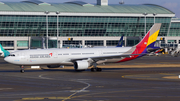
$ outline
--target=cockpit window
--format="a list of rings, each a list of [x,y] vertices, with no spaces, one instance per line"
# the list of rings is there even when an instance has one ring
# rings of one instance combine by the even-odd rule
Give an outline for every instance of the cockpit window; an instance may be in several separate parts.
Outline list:
[[[15,54],[11,54],[7,55],[10,56],[15,57]]]

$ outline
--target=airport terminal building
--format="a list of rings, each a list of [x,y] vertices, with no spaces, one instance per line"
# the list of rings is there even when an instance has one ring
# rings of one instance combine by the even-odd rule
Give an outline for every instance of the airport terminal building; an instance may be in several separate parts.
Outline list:
[[[41,1],[35,0],[26,0],[28,1],[16,2],[0,2],[0,42],[5,49],[16,49],[41,48],[46,47],[46,43],[49,43],[48,47],[51,48],[62,47],[63,44],[80,44],[84,45],[105,46],[116,46],[121,36],[124,35],[125,46],[130,46],[134,45],[139,42],[139,37],[141,37],[151,28],[154,23],[162,23],[162,24],[158,39],[163,38],[165,43],[172,42],[180,43],[180,20],[175,18],[175,13],[161,6],[152,4],[133,5],[123,4],[108,4],[108,0],[97,0],[97,4],[91,4],[80,1],[76,1],[61,3],[46,3]],[[58,39],[58,45],[56,44]]]

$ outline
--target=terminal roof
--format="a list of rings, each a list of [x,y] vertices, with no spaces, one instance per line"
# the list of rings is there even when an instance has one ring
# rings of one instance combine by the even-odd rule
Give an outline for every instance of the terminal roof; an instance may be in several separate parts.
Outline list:
[[[5,4],[2,2],[0,2],[0,4]]]
[[[27,0],[25,1],[21,1],[27,3],[32,3],[38,5],[52,5],[38,0]]]
[[[75,1],[71,2],[64,2],[66,3],[75,4],[83,6],[94,6],[94,5],[81,1]]]
[[[51,3],[53,4],[43,2],[36,0],[29,0],[31,1],[15,2],[4,2],[0,3],[1,4],[3,4],[0,7],[0,11],[7,12],[5,11],[20,12],[42,12],[46,11],[53,12],[60,11],[58,12],[62,12],[85,13],[115,13],[132,14],[142,14],[145,12],[149,14],[154,14],[152,13],[161,14],[174,14],[173,12],[161,6],[151,4],[137,5],[129,5],[125,4],[121,5],[110,5],[106,6],[94,5],[83,2],[77,1],[73,2],[61,3]]]

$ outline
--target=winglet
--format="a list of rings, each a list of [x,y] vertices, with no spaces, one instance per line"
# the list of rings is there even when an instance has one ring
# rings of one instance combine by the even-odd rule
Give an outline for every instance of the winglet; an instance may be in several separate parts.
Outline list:
[[[4,49],[0,43],[0,56],[5,57],[7,57],[10,53],[10,52]]]

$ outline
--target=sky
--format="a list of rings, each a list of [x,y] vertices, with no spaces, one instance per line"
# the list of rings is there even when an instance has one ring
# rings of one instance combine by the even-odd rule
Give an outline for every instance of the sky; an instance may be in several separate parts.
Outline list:
[[[180,0],[123,0],[125,3],[126,4],[154,4],[162,6],[169,9],[170,10],[176,14],[176,17],[180,18]],[[96,0],[39,0],[41,1],[55,3],[61,3],[71,1],[83,1],[89,3],[96,4]],[[109,4],[117,4],[122,1],[122,0],[108,0],[109,2]],[[14,2],[25,1],[27,0],[3,0],[5,1],[12,1]],[[0,0],[2,1],[4,1],[2,0]]]

